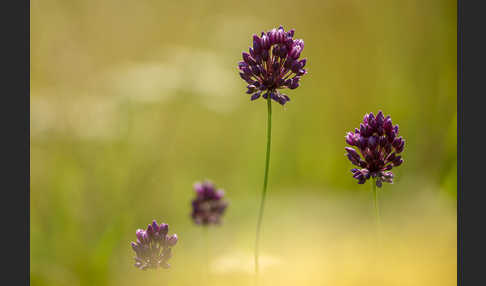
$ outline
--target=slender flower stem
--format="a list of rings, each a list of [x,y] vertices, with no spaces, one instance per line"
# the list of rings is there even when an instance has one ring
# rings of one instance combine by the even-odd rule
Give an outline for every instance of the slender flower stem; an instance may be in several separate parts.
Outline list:
[[[259,266],[259,245],[261,226],[264,209],[265,199],[267,189],[269,166],[270,158],[271,136],[271,129],[272,125],[271,122],[272,108],[271,97],[272,96],[268,95],[267,100],[268,111],[267,132],[267,139],[266,158],[265,167],[263,188],[262,192],[261,201],[258,219],[257,224],[256,236],[255,247],[255,274],[258,282]]]
[[[209,286],[209,247],[208,230],[208,226],[203,226],[203,233],[204,245],[205,251],[204,249],[205,255],[205,268],[204,266],[205,273],[204,275],[205,277],[206,282]]]
[[[374,201],[374,205],[376,216],[376,220],[378,225],[380,221],[379,209],[378,202],[378,197],[376,183],[374,178],[373,180],[372,186]]]
[[[383,262],[382,253],[383,243],[382,236],[381,223],[378,202],[378,195],[376,183],[376,179],[374,178],[373,177],[372,183],[373,195],[374,199],[375,217],[375,221],[376,237],[375,241],[376,247],[374,252],[375,264],[375,269],[376,273],[382,273],[383,271]]]
[[[378,234],[379,236],[381,226],[380,226],[381,224],[379,208],[378,203],[378,194],[376,184],[376,179],[373,178],[372,185],[373,194],[374,202],[375,214],[375,218],[377,229]]]

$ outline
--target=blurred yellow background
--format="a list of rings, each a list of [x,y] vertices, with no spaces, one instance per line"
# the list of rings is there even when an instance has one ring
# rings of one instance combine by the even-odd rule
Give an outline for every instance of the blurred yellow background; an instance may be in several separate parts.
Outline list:
[[[456,0],[406,0],[253,1],[198,1],[32,0],[31,7],[31,285],[253,285],[253,250],[258,205],[263,178],[265,149],[266,105],[262,99],[250,103],[243,80],[238,77],[237,64],[252,42],[252,34],[283,25],[285,29],[295,28],[295,37],[304,39],[308,73],[298,89],[287,92],[291,100],[284,108],[274,103],[272,149],[267,206],[262,232],[262,285],[332,285],[441,286],[456,285],[456,88]],[[400,133],[406,140],[403,165],[395,169],[395,185],[385,184],[379,193],[383,225],[382,240],[376,240],[370,184],[358,185],[349,170],[353,167],[344,155],[345,133],[358,127],[365,113],[381,109],[400,125]],[[135,266],[129,242],[135,240],[135,229],[144,227],[154,219],[168,223],[171,232],[179,235],[170,270],[140,271]],[[210,229],[208,243],[204,243],[202,229],[192,223],[189,216],[193,182],[207,178],[224,188],[230,204],[222,226]]]

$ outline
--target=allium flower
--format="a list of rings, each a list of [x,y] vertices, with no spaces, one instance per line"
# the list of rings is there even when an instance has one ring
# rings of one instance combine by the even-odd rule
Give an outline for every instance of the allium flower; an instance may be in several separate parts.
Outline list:
[[[281,25],[278,29],[273,29],[266,33],[262,32],[259,38],[255,33],[253,36],[253,47],[249,47],[249,53],[243,52],[243,60],[238,64],[241,78],[248,83],[247,89],[247,94],[252,94],[251,100],[257,100],[262,94],[265,99],[269,96],[274,100],[283,105],[291,99],[286,95],[279,92],[279,89],[289,88],[294,89],[298,87],[300,78],[308,72],[303,68],[306,64],[306,59],[299,60],[300,55],[304,47],[304,41],[301,39],[293,39],[294,33],[293,29],[286,33]]]
[[[353,148],[349,147],[345,147],[348,159],[355,165],[362,169],[352,169],[353,177],[358,180],[359,185],[364,183],[371,178],[376,178],[376,186],[381,187],[383,182],[393,183],[394,174],[390,171],[393,167],[400,166],[403,162],[403,158],[399,155],[404,149],[405,141],[402,137],[398,137],[399,125],[393,125],[390,116],[384,117],[383,113],[379,111],[376,117],[372,113],[364,115],[364,119],[359,129],[356,128],[354,132],[348,132],[346,136],[346,143],[357,148],[359,153]]]
[[[146,230],[140,229],[136,230],[137,242],[132,242],[131,245],[136,254],[135,261],[135,266],[143,270],[150,268],[154,269],[159,267],[168,268],[171,266],[166,262],[172,257],[171,248],[177,243],[178,239],[176,234],[169,236],[168,233],[168,225],[164,223],[158,225],[155,219],[152,224],[149,224]]]
[[[192,202],[192,218],[196,224],[208,225],[211,224],[218,224],[221,222],[221,218],[228,204],[225,200],[223,200],[224,195],[224,191],[222,189],[218,189],[209,181],[205,181],[202,183],[198,182],[194,184],[194,189],[196,193],[196,198]]]

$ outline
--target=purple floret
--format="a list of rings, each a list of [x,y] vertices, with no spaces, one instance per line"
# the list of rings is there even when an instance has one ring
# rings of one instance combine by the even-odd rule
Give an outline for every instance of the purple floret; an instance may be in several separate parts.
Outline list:
[[[221,218],[225,211],[227,207],[228,203],[223,199],[224,195],[224,191],[221,189],[216,189],[213,183],[207,181],[201,182],[203,183],[198,182],[194,184],[194,190],[196,193],[196,198],[192,202],[192,212],[191,216],[193,220],[196,224],[206,225],[215,224],[221,224]]]
[[[252,95],[250,100],[255,100],[261,97],[267,99],[269,95],[271,99],[283,105],[291,99],[288,96],[280,92],[279,89],[296,89],[299,85],[300,78],[307,73],[305,67],[307,60],[305,59],[298,60],[304,48],[304,41],[301,39],[293,39],[294,33],[293,29],[286,33],[281,25],[278,29],[273,29],[266,33],[262,32],[261,36],[253,35],[253,47],[249,47],[249,53],[243,52],[243,61],[239,62],[238,66],[241,78],[248,83],[247,89],[247,93]]]
[[[160,267],[165,268],[169,268],[168,260],[170,259],[172,255],[171,248],[177,243],[178,239],[176,234],[169,236],[168,233],[168,225],[164,223],[159,224],[154,220],[152,224],[149,224],[146,230],[140,229],[136,230],[137,242],[131,242],[131,245],[136,254],[135,261],[135,266],[142,270],[145,270],[150,268],[154,269]]]
[[[352,169],[353,177],[358,180],[358,184],[364,184],[368,179],[372,178],[376,179],[376,186],[381,187],[383,182],[393,183],[394,174],[390,171],[393,167],[399,167],[403,162],[401,155],[398,155],[404,151],[405,140],[401,137],[397,137],[399,129],[398,125],[393,125],[390,116],[384,117],[382,111],[379,111],[375,118],[374,113],[366,114],[360,128],[356,128],[354,132],[348,132],[346,136],[346,143],[357,148],[358,151],[351,147],[345,147],[346,155],[350,161],[360,169],[356,168]]]

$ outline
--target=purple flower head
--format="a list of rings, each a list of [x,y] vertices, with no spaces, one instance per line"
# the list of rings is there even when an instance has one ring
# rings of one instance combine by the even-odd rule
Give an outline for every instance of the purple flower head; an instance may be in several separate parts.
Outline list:
[[[154,269],[159,267],[168,268],[171,266],[166,262],[172,257],[171,249],[177,242],[178,238],[176,234],[169,236],[168,233],[168,225],[162,222],[159,226],[155,220],[150,224],[149,224],[146,230],[142,229],[138,229],[136,232],[137,242],[131,242],[131,245],[136,254],[135,261],[135,266],[143,270],[150,268]]]
[[[192,212],[191,216],[193,220],[196,224],[201,224],[205,226],[212,224],[220,224],[222,216],[227,207],[228,203],[223,199],[224,195],[224,191],[221,189],[217,189],[212,182],[208,181],[201,182],[203,183],[198,182],[194,184],[194,189],[196,193],[196,198],[192,202]]]
[[[360,169],[356,168],[352,169],[353,177],[358,180],[358,184],[362,184],[371,178],[375,178],[377,187],[381,187],[383,182],[393,183],[394,174],[390,171],[393,167],[400,166],[403,162],[403,158],[399,155],[404,149],[405,141],[402,137],[398,137],[399,125],[393,125],[390,116],[384,117],[382,111],[379,111],[375,118],[373,113],[366,114],[362,124],[352,132],[348,132],[346,136],[346,143],[357,148],[358,151],[351,147],[345,147],[346,155],[350,161]]]
[[[243,52],[243,61],[239,62],[238,66],[241,78],[247,82],[247,93],[251,95],[251,100],[256,100],[261,96],[266,99],[270,96],[274,100],[282,105],[291,99],[278,90],[287,88],[292,89],[298,88],[301,77],[307,73],[305,67],[307,59],[299,59],[304,47],[304,41],[300,39],[293,39],[294,33],[293,29],[286,33],[281,25],[278,29],[273,29],[266,33],[262,32],[260,38],[257,34],[253,35],[253,46],[249,48],[249,53]]]

